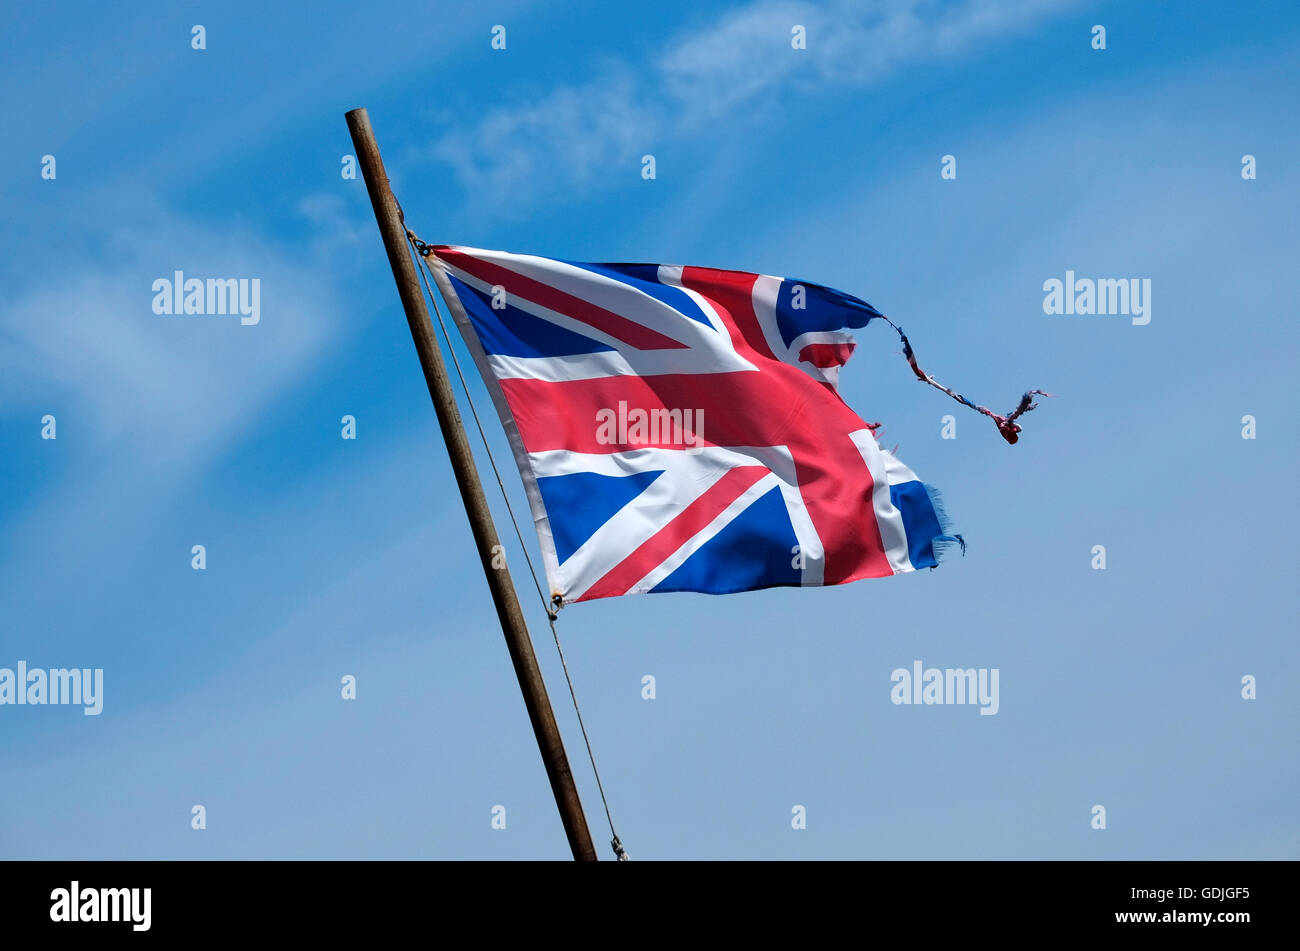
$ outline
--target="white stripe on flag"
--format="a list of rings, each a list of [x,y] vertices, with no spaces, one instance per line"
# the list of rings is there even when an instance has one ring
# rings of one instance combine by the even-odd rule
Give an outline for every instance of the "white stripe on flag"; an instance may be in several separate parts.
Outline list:
[[[874,434],[867,428],[849,434],[868,467],[873,481],[872,498],[876,519],[887,559],[895,574],[913,571],[908,551],[906,534],[901,514],[891,501],[886,460],[876,441]]]
[[[691,556],[711,540],[756,500],[777,485],[779,481],[774,474],[770,473],[760,479],[737,497],[707,525],[688,540],[670,556],[629,589],[628,594],[648,592],[665,579]]]

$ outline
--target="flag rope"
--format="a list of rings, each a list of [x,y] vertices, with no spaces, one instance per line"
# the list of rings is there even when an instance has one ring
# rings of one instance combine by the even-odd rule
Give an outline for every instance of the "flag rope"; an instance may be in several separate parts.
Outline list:
[[[407,228],[406,234],[419,266],[422,281],[428,295],[467,402],[498,485],[511,522],[524,555],[531,576],[547,617],[598,788],[612,836],[611,845],[618,861],[629,861],[628,856],[615,829],[611,813],[574,687],[555,624],[563,600],[557,595],[554,610],[547,601],[531,558],[485,432],[429,280],[427,256],[433,249]]]
[[[974,403],[959,393],[940,383],[932,376],[920,368],[907,337],[900,327],[882,313],[880,316],[899,334],[903,347],[903,353],[918,380],[928,384],[944,392],[957,401],[991,418],[995,423],[1000,433],[1009,444],[1015,444],[1018,440],[1021,428],[1015,421],[1019,416],[1036,408],[1038,404],[1033,401],[1033,396],[1038,395],[1049,397],[1053,395],[1040,389],[1031,389],[1024,393],[1016,408],[1004,416],[994,413],[986,407]]]

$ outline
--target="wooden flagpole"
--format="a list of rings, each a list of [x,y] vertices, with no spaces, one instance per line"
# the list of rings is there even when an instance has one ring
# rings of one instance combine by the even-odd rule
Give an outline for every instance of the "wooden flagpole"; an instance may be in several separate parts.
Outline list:
[[[507,568],[493,568],[494,552],[502,551],[434,333],[410,251],[401,213],[392,192],[366,110],[362,108],[346,112],[346,119],[380,231],[460,491],[537,742],[575,861],[593,861],[597,858],[569,764],[515,590]]]

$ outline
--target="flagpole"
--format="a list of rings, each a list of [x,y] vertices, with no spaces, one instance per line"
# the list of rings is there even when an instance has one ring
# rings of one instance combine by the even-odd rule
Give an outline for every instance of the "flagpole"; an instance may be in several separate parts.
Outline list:
[[[390,186],[366,110],[361,108],[346,112],[347,123],[435,410],[525,703],[574,859],[595,862],[597,857],[551,705],[510,575],[505,567],[493,567],[494,554],[502,551],[436,339],[408,245],[402,216]]]

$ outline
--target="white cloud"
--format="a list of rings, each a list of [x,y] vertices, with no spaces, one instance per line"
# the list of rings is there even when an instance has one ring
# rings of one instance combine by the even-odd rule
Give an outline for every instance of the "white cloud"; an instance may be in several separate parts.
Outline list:
[[[6,563],[0,595],[38,590],[51,563],[72,577],[99,578],[101,565],[127,548],[176,530],[165,514],[180,500],[192,515],[204,511],[192,495],[205,470],[253,429],[288,387],[304,377],[343,326],[330,291],[330,270],[320,259],[239,229],[203,228],[164,211],[149,210],[149,227],[131,225],[96,243],[93,257],[49,250],[12,307],[0,314],[0,403],[7,416],[25,418],[29,431],[28,452],[65,458],[58,479],[40,482],[5,526],[5,537],[18,557]],[[161,316],[153,313],[153,280],[172,277],[177,268],[188,277],[261,280],[260,323],[244,326],[237,316]],[[57,443],[42,443],[37,431],[44,413],[57,415]]]
[[[311,256],[353,249],[360,245],[370,236],[373,225],[349,213],[349,205],[342,197],[332,192],[315,192],[300,199],[295,206],[295,211],[311,230]]]
[[[539,185],[561,167],[574,182],[585,183],[597,171],[634,152],[657,133],[665,117],[643,100],[644,91],[631,77],[619,74],[584,87],[559,86],[528,107],[492,111],[473,129],[447,134],[433,146],[433,156],[453,166],[466,187],[505,199],[504,190],[532,182]]]
[[[1018,32],[1073,4],[1073,0],[964,0],[946,5],[930,0],[867,3],[844,0],[827,4],[760,0],[723,15],[703,30],[688,30],[669,41],[650,65],[622,64],[588,83],[559,85],[533,102],[494,109],[476,125],[447,132],[433,145],[432,156],[453,166],[464,186],[488,197],[522,199],[559,177],[579,187],[673,138],[686,135],[769,92],[788,86],[862,86],[883,80],[903,64],[959,54],[982,42]],[[791,30],[796,23],[807,28],[807,50],[795,51],[791,44]]]
[[[0,317],[0,362],[7,368],[0,389],[7,402],[65,406],[73,416],[60,420],[61,433],[78,432],[78,445],[99,445],[120,453],[145,452],[151,460],[179,466],[200,462],[221,447],[283,385],[303,371],[338,325],[333,306],[323,291],[318,267],[250,233],[201,229],[185,221],[164,217],[149,229],[120,231],[96,260],[53,253],[49,272],[30,284],[31,289]],[[244,327],[238,317],[160,316],[152,313],[153,280],[172,277],[178,268],[188,277],[261,279],[261,323]]]

